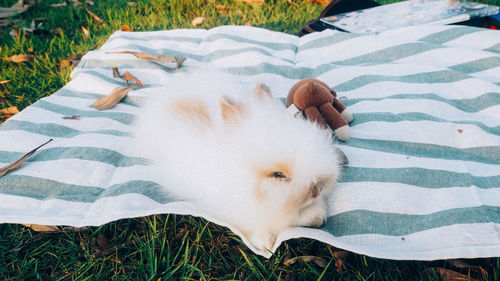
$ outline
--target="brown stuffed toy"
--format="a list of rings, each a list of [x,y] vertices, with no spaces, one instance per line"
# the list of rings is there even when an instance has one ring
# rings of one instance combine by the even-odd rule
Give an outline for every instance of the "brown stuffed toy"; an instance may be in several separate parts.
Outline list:
[[[353,119],[352,115],[340,101],[336,97],[336,92],[325,83],[316,79],[309,78],[299,81],[291,88],[287,97],[287,107],[289,107],[293,104],[296,108],[304,113],[307,119],[318,123],[322,128],[328,129],[327,124],[333,131],[339,140],[346,141],[350,138],[350,129],[348,124]]]

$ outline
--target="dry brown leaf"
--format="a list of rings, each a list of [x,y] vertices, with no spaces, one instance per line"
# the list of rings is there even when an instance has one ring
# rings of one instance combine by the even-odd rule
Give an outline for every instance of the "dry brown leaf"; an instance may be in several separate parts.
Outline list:
[[[8,8],[0,7],[0,18],[7,18],[15,16],[20,14],[28,10],[28,7],[14,7]]]
[[[89,38],[90,36],[90,34],[89,30],[82,26],[81,28],[83,33],[85,36],[85,37]]]
[[[14,39],[19,38],[20,34],[19,35],[19,30],[17,28],[13,28],[9,33]]]
[[[113,67],[112,69],[114,78],[121,78],[127,82],[127,85],[130,80],[135,80],[138,87],[139,86],[140,88],[144,88],[144,87],[141,81],[127,71],[122,76],[120,73],[117,67]]]
[[[53,140],[54,139],[50,139],[50,140],[32,150],[19,159],[12,163],[8,165],[1,168],[0,169],[0,177],[4,176],[6,173],[12,170],[19,168],[24,161],[28,158],[30,157],[40,148]]]
[[[28,53],[32,53],[34,50],[34,48],[33,47],[29,47],[28,49]]]
[[[20,54],[18,55],[14,55],[10,57],[6,58],[2,58],[5,60],[16,63],[29,62],[33,61],[35,58],[35,57],[31,55]]]
[[[197,17],[193,19],[191,23],[192,26],[196,27],[198,25],[203,23],[206,19],[207,18],[201,17]]]
[[[25,226],[37,232],[60,232],[60,229],[55,226],[51,226],[34,224],[22,224]]]
[[[128,25],[123,25],[120,30],[123,31],[127,32],[131,32],[132,31],[129,27]]]
[[[19,113],[19,111],[17,107],[15,106],[10,106],[12,107],[1,109],[0,110],[0,114],[7,115],[13,115]],[[11,80],[6,80],[7,82]],[[4,82],[3,80],[2,82]]]
[[[242,2],[253,5],[261,5],[265,4],[265,0],[238,0],[236,1]]]
[[[463,133],[463,129],[458,129],[458,131],[457,129],[458,133]]]
[[[476,266],[470,264],[464,260],[455,259],[453,260],[449,260],[449,261],[455,268],[464,269],[474,273],[480,278],[484,276],[487,280],[488,278],[488,274],[487,270],[486,270],[480,266]]]
[[[106,25],[103,21],[102,19],[101,19],[95,14],[88,9],[87,8],[85,9],[90,16],[91,14],[91,16],[96,22],[101,24]]]
[[[127,94],[131,89],[136,87],[135,83],[125,88],[123,87],[116,87],[108,96],[97,99],[97,100],[90,106],[95,108],[98,110],[106,110],[111,108],[117,105]]]
[[[435,273],[440,277],[442,281],[479,281],[478,279],[474,278],[468,276],[449,269],[433,267],[434,268],[429,268],[426,270],[428,274],[432,274]]]
[[[171,63],[176,63],[176,68],[179,69],[186,59],[185,57],[178,56],[164,55],[158,56],[143,52],[121,51],[123,52],[107,52],[107,54],[131,54],[135,56],[140,59],[148,59],[156,61]]]
[[[297,261],[304,262],[311,262],[311,261],[318,265],[320,267],[325,268],[327,264],[325,260],[323,258],[315,256],[298,256],[286,260],[282,263],[286,266],[292,265],[296,263]]]
[[[137,6],[137,3],[135,2],[129,2],[131,1],[127,2],[127,5],[130,6]]]
[[[332,253],[335,259],[335,264],[337,268],[337,272],[339,273],[343,271],[343,269],[346,269],[345,262],[345,258],[348,256],[349,252],[345,251],[336,251]]]
[[[57,35],[62,33],[62,29],[58,27],[57,28],[53,28],[48,31],[51,33]]]
[[[80,116],[78,115],[74,115],[70,116],[63,116],[62,118],[66,120],[79,120],[80,118]]]
[[[69,60],[61,60],[60,65],[59,67],[61,68],[59,69],[63,69],[71,65],[71,61]]]
[[[60,232],[64,231],[69,232],[80,232],[87,231],[89,227],[72,227],[68,226],[60,228],[56,226],[43,225],[33,224],[22,224],[27,227],[28,227],[37,232]]]
[[[313,3],[317,3],[318,4],[325,5],[325,6],[329,4],[330,2],[330,0],[309,0]]]
[[[12,80],[2,80],[4,81],[0,81],[0,85],[3,84],[5,84],[11,81]]]
[[[97,240],[98,243],[102,250],[103,249],[107,249],[109,246],[109,242],[107,238],[103,234],[99,234]]]
[[[88,230],[88,227],[85,226],[81,227],[76,227],[66,226],[61,228],[63,229],[63,230],[67,232],[83,232]]]

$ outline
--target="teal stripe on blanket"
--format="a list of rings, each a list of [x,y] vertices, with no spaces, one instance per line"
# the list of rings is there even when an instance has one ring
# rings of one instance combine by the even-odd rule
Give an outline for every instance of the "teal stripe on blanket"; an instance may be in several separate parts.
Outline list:
[[[138,180],[130,181],[124,183],[112,185],[106,188],[92,186],[74,185],[36,177],[17,175],[8,175],[0,178],[0,193],[12,195],[29,197],[34,199],[43,200],[56,199],[77,202],[94,202],[100,198],[118,196],[128,194],[141,194],[157,202],[162,204],[174,201],[172,197],[160,186],[156,183],[149,181]]]
[[[346,145],[359,148],[384,152],[393,153],[417,157],[436,158],[440,159],[470,161],[488,164],[500,164],[500,146],[491,146],[467,148],[458,148],[432,144],[398,141],[352,138],[346,142]]]
[[[330,36],[317,38],[306,43],[298,48],[297,53],[304,51],[308,51],[312,49],[316,49],[324,47],[333,48],[334,48],[334,44],[340,43],[347,40],[355,38],[361,36],[353,33],[340,32],[334,34]]]
[[[442,44],[459,38],[465,35],[466,35],[481,31],[485,31],[482,29],[473,27],[459,26],[461,27],[451,28],[447,29],[440,32],[437,32],[424,37],[419,39],[419,41],[423,41],[432,43],[437,44]]]
[[[375,212],[366,210],[361,210],[351,211],[335,215],[328,218],[325,224],[321,229],[328,232],[337,237],[342,236],[364,234],[377,234],[393,236],[403,236],[418,232],[435,228],[459,224],[500,223],[500,207],[483,205],[476,207],[450,209],[426,215],[417,215]]]
[[[400,113],[396,114],[383,112],[377,112],[373,113],[357,113],[353,114],[354,120],[348,125],[352,128],[358,125],[368,122],[390,122],[413,121],[430,121],[444,123],[461,124],[474,125],[480,128],[485,132],[491,134],[500,135],[500,126],[493,127],[489,127],[482,123],[477,121],[461,120],[457,120],[453,121],[435,117],[424,113],[416,112]]]
[[[449,67],[451,69],[464,73],[474,73],[483,71],[495,68],[500,66],[500,57],[496,56],[492,56],[494,57],[489,57],[472,61],[465,63]]]
[[[436,71],[419,73],[415,74],[398,76],[392,75],[364,75],[358,76],[340,84],[332,86],[337,91],[350,91],[373,83],[390,81],[397,82],[401,82],[418,84],[427,83],[425,84],[440,83],[450,83],[460,81],[471,77],[467,75],[454,71],[450,70],[439,70],[441,71]]]
[[[443,48],[442,46],[434,45],[429,44],[421,42],[412,42],[388,47],[381,50],[374,51],[369,53],[360,55],[353,58],[348,59],[341,61],[332,61],[333,64],[347,66],[356,65],[373,64],[388,63],[407,57],[411,56],[431,50],[439,48]]]
[[[96,118],[104,118],[111,119],[124,124],[130,125],[136,117],[132,114],[120,112],[99,111],[94,109],[84,110],[79,109],[60,105],[52,103],[42,99],[36,102],[31,106],[39,108],[66,116],[70,116],[77,115],[81,117]],[[89,103],[89,108],[91,108],[90,105],[92,103]]]
[[[128,167],[136,165],[148,165],[148,160],[144,158],[126,156],[116,151],[104,148],[88,147],[74,147],[56,147],[39,150],[31,157],[26,160],[26,162],[30,162],[47,161],[63,159],[76,159],[101,162],[117,167]],[[22,157],[25,153],[5,151],[0,151],[0,158],[7,163],[13,162]]]
[[[131,34],[120,34],[119,38],[117,36],[109,38],[106,42],[106,44],[107,44],[118,39],[132,41],[138,41],[142,42],[153,41],[168,41],[188,43],[194,43],[198,44],[202,42],[201,38],[182,36],[174,36],[166,34],[164,35],[145,35],[135,36]]]
[[[223,39],[227,39],[235,41],[241,43],[245,43],[254,45],[258,45],[274,50],[289,50],[295,53],[298,47],[295,44],[264,41],[256,40],[232,34],[226,34],[220,33],[218,34],[210,35],[205,38],[201,43],[208,42],[214,42]],[[228,43],[222,43],[222,45],[226,45]]]
[[[466,99],[448,99],[441,96],[433,93],[421,94],[400,94],[387,96],[379,98],[372,98],[368,97],[364,98],[352,98],[342,99],[342,103],[346,106],[350,106],[356,104],[360,102],[369,101],[380,101],[390,99],[418,100],[430,100],[442,102],[450,105],[462,111],[469,112],[477,112],[496,105],[500,104],[500,93],[494,92],[490,92],[478,96],[474,98]]]
[[[20,130],[32,133],[43,135],[50,137],[59,137],[70,138],[78,135],[85,134],[104,134],[116,136],[131,136],[131,133],[117,130],[105,130],[83,131],[76,130],[69,127],[58,124],[52,123],[36,123],[27,121],[13,120],[9,120],[0,127],[0,131],[5,130]]]
[[[379,182],[398,183],[427,188],[440,188],[463,187],[475,186],[484,189],[500,187],[500,175],[496,176],[488,176],[482,177],[464,173],[453,172],[444,170],[436,170],[421,168],[410,167],[406,168],[367,168],[346,166],[343,169],[339,182],[347,183],[348,182]]]

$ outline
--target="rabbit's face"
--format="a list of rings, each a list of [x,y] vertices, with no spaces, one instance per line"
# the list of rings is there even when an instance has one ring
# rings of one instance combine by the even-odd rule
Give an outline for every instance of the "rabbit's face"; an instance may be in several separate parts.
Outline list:
[[[241,182],[251,193],[254,204],[245,205],[240,208],[248,208],[248,214],[257,222],[246,231],[250,239],[255,246],[263,249],[273,245],[276,234],[286,227],[295,226],[317,226],[323,223],[327,212],[327,206],[324,202],[327,194],[337,180],[339,173],[338,157],[335,148],[323,130],[311,122],[293,117],[280,102],[269,98],[257,98],[245,104],[227,103],[235,107],[229,112],[236,115],[226,132],[232,139],[231,143],[236,145],[235,152],[239,151],[243,165],[242,169],[248,169],[249,179]],[[249,220],[245,220],[247,227]],[[256,235],[255,230],[259,229]]]

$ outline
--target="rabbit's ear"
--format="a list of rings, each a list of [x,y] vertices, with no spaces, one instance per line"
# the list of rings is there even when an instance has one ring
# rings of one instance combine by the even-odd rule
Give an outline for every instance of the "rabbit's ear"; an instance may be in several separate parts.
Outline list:
[[[221,112],[221,114],[225,124],[237,124],[238,122],[244,114],[245,110],[243,105],[237,101],[229,97],[225,96],[219,100],[219,101]]]
[[[257,84],[253,92],[253,97],[257,100],[264,100],[270,98],[272,98],[272,94],[270,88],[266,85],[262,83],[258,83],[260,84]]]
[[[212,126],[212,120],[209,112],[208,105],[202,101],[194,99],[179,99],[172,102],[171,107],[173,113],[180,119],[190,122],[201,129],[207,128]]]

